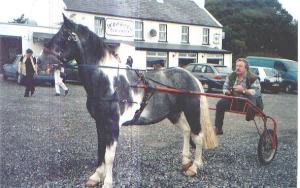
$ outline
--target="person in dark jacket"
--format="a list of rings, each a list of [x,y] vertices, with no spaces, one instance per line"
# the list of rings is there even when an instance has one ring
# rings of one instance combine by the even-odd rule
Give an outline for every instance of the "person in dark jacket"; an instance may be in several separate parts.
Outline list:
[[[127,65],[132,68],[133,60],[131,56],[128,56],[126,64]]]
[[[249,99],[258,106],[256,102],[259,97],[261,100],[261,88],[260,83],[258,77],[250,72],[249,69],[248,63],[244,58],[240,58],[236,60],[236,68],[234,72],[228,75],[225,82],[223,86],[223,93],[226,95],[231,95],[240,97],[244,97]],[[222,130],[225,111],[229,109],[231,104],[231,100],[225,99],[221,99],[216,106],[215,128],[215,132],[218,136],[223,134],[223,130]],[[235,110],[242,111],[244,106],[244,101],[235,101],[233,104],[233,109]],[[255,113],[253,114],[249,108],[246,115],[246,120],[248,121],[254,118]]]
[[[31,49],[27,49],[26,52],[26,54],[20,58],[19,67],[19,73],[22,74],[24,80],[25,88],[26,86],[24,97],[29,97],[29,91],[31,96],[33,95],[35,91],[34,82],[34,74],[37,74],[37,65],[36,58],[32,56],[33,52]]]

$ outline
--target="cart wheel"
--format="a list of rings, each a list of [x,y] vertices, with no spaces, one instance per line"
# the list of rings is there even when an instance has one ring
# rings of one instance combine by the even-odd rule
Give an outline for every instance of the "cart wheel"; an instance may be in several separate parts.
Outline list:
[[[263,165],[267,165],[271,163],[275,156],[277,149],[278,144],[277,139],[277,133],[270,129],[266,129],[260,137],[258,145],[258,158],[261,164]],[[272,148],[272,141],[274,142],[275,146],[275,148]],[[275,140],[272,139],[275,138]]]

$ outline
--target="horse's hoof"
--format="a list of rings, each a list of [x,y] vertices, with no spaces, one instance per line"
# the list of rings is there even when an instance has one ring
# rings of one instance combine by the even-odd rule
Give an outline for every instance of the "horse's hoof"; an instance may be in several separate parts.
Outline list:
[[[182,170],[185,172],[191,167],[193,163],[192,162],[191,160],[190,162],[186,163],[188,164],[182,165]]]
[[[190,169],[187,170],[183,173],[187,176],[192,177],[196,176],[197,173],[194,171]]]
[[[89,187],[96,187],[97,186],[99,182],[95,181],[96,180],[89,179],[86,183],[86,185],[84,186]]]

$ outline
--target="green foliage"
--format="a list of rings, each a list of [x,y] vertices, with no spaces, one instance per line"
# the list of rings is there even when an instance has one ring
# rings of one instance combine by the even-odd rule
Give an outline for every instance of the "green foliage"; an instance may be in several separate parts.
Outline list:
[[[206,7],[223,26],[224,32],[226,33],[226,37],[223,42],[223,48],[232,51],[234,59],[238,57],[244,57],[248,55],[255,55],[259,54],[269,56],[279,57],[297,60],[298,45],[297,42],[298,38],[297,34],[298,22],[294,20],[292,16],[284,9],[282,7],[278,0],[206,0]]]

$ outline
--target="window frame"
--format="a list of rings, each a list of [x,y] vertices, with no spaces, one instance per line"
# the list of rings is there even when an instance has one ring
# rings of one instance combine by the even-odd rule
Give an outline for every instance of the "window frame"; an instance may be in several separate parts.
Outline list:
[[[167,42],[167,24],[159,24],[159,33],[158,37],[159,35],[159,40],[157,41],[162,42]],[[163,40],[161,40],[161,33],[165,33],[165,39]],[[161,25],[164,25],[165,27],[165,31],[161,31],[160,28]]]
[[[105,34],[106,24],[105,26],[106,22],[104,17],[95,16],[94,19],[94,26],[95,32],[97,35],[98,36],[102,38],[105,38]],[[103,22],[103,36],[100,36],[98,32],[97,31],[97,27],[99,26],[96,26],[96,20],[99,20],[101,25],[101,22]]]
[[[181,43],[183,43],[188,44],[189,42],[189,26],[182,26],[181,39]],[[184,33],[183,30],[185,28],[187,28],[187,33]],[[186,36],[187,38],[187,40],[185,41],[183,41],[183,37]]]
[[[203,28],[202,36],[203,36],[202,40],[202,44],[205,45],[209,45],[210,43],[210,39],[209,41],[210,35],[209,37],[210,33],[210,29],[208,28]],[[207,31],[207,33],[204,32]],[[207,40],[208,41],[205,40],[206,38]]]
[[[160,51],[146,51],[146,69],[151,70],[149,69],[153,69],[153,67],[151,66],[147,66],[147,58],[152,58],[165,59],[165,62],[164,67],[168,67],[169,63],[168,60],[169,62],[169,57],[168,52]],[[160,55],[163,53],[165,55]]]
[[[135,23],[135,29],[134,40],[139,41],[143,41],[144,39],[144,22],[142,21],[136,20]],[[136,23],[141,23],[141,30],[138,30],[136,26]],[[141,32],[141,38],[137,38],[136,36],[136,32]]]

